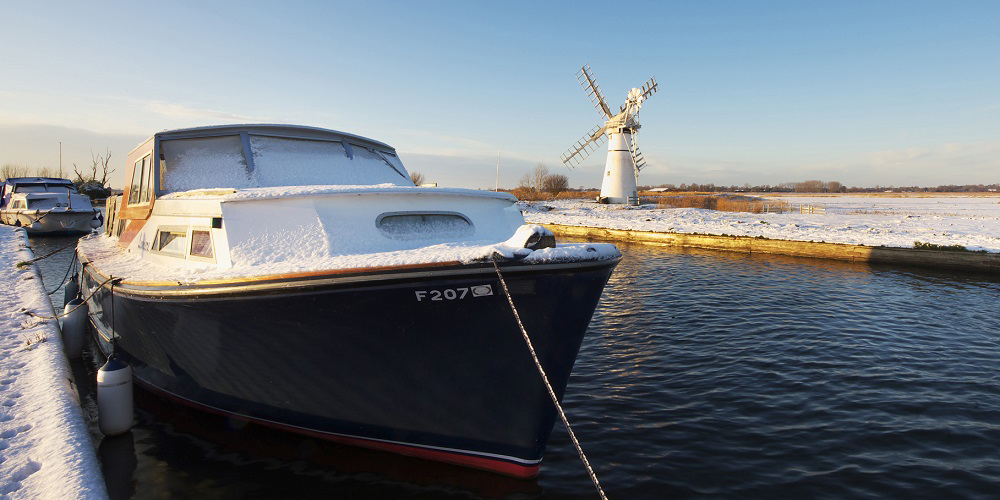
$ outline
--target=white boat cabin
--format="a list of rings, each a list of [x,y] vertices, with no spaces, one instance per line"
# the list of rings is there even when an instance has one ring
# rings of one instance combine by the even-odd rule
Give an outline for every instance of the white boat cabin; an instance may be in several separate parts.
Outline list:
[[[89,197],[78,192],[74,184],[69,179],[42,177],[22,177],[20,178],[9,178],[0,185],[0,207],[9,210],[48,210],[54,208],[73,208],[90,210],[92,206]]]
[[[414,186],[396,152],[390,145],[358,136],[319,128],[282,125],[226,125],[159,132],[128,154],[125,193],[108,203],[106,233],[128,252],[140,252],[142,258],[172,267],[227,268],[323,260],[332,257],[416,249],[441,244],[495,243],[508,239],[525,222],[513,197],[507,194],[461,189],[422,188]]]

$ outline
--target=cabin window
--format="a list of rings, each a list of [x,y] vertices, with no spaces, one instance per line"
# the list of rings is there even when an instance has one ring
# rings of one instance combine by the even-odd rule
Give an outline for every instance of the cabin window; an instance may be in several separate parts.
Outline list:
[[[151,184],[151,159],[150,155],[147,155],[141,159],[141,170],[142,174],[140,180],[139,203],[148,203],[151,198],[151,191],[148,186]]]
[[[235,189],[253,187],[246,160],[243,153],[243,144],[239,135],[202,138],[162,140],[161,147],[164,157],[161,169],[161,189],[165,192],[175,192],[199,189],[230,188]]]
[[[14,185],[12,192],[17,193],[42,193],[52,191],[59,189],[65,189],[72,186],[68,184],[55,184],[34,183],[30,184],[18,184]]]
[[[378,153],[357,145],[345,147],[343,142],[305,139],[297,139],[250,135],[250,143],[254,167],[254,176],[259,187],[310,185],[368,185],[388,183],[396,185],[410,185],[408,176],[403,174]]]
[[[148,154],[141,159],[136,161],[133,166],[132,181],[129,191],[128,205],[149,203],[151,198],[151,191],[149,187],[151,183],[151,158]]]
[[[133,166],[132,181],[129,192],[128,204],[138,204],[142,169],[141,166],[141,160],[137,160]]]
[[[198,257],[210,259],[214,259],[214,256],[211,235],[209,231],[205,230],[192,230],[191,235],[190,255],[193,257]]]
[[[187,233],[183,230],[159,230],[157,239],[154,247],[156,251],[167,254],[183,256],[187,248]]]
[[[392,152],[380,151],[381,157],[391,165],[401,176],[406,170],[401,161],[398,157],[396,153]],[[408,178],[408,174],[404,176]]]
[[[376,226],[383,235],[396,240],[421,240],[425,239],[444,240],[451,240],[469,237],[474,233],[474,228],[470,220],[463,215],[456,212],[393,212],[380,215],[376,221]]]

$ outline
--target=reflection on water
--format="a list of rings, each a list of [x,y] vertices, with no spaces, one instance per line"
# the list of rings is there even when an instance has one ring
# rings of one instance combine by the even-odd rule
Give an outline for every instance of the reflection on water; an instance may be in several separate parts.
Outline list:
[[[991,498],[1000,479],[1000,462],[990,448],[1000,439],[1000,378],[995,368],[1000,360],[1000,337],[995,306],[1000,295],[1000,282],[992,278],[805,259],[622,246],[625,255],[603,300],[567,391],[566,406],[611,497],[750,498]],[[572,466],[572,446],[558,433],[551,443],[540,485],[583,497],[589,492]]]
[[[995,498],[1000,476],[996,445],[1000,440],[1000,313],[1000,280],[980,276],[804,259],[621,245],[626,256],[616,271],[596,313],[567,390],[564,407],[610,498]],[[100,441],[99,449],[114,498],[595,498],[596,494],[564,430],[556,428],[537,481],[517,481],[455,467],[330,444],[184,410],[137,391],[137,424],[130,435]],[[54,287],[66,267],[43,267],[47,287]]]

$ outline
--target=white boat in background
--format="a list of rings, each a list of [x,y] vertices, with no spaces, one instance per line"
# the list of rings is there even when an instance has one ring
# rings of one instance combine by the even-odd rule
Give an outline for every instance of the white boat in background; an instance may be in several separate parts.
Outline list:
[[[8,178],[0,188],[0,221],[5,224],[24,228],[31,235],[81,234],[90,232],[101,225],[100,213],[94,208],[89,197],[79,193],[73,183],[68,179],[41,177]]]

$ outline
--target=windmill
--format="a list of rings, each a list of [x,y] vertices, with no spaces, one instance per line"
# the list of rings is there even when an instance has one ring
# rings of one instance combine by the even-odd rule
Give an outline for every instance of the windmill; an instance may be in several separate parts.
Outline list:
[[[578,165],[610,137],[606,164],[599,201],[608,203],[625,204],[638,204],[638,173],[646,164],[637,144],[637,133],[639,128],[638,113],[643,101],[657,91],[657,84],[653,77],[641,88],[634,88],[630,90],[624,103],[617,114],[612,114],[603,94],[593,75],[589,65],[584,65],[577,74],[578,79],[598,111],[606,121],[603,126],[597,126],[564,153],[561,158],[564,164],[570,167]]]

